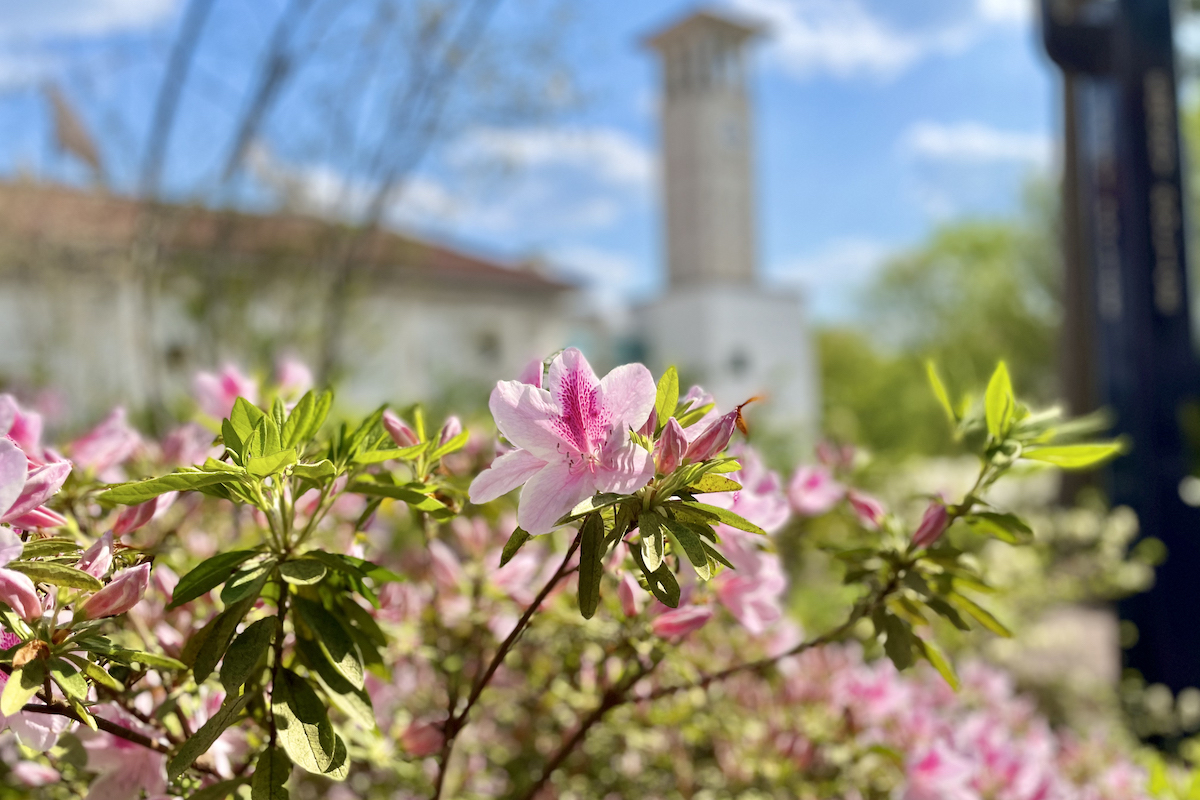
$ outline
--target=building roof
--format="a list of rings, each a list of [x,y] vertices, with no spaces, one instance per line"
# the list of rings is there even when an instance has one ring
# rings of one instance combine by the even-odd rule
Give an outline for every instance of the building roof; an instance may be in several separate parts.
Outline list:
[[[704,31],[711,31],[740,42],[764,34],[765,27],[744,18],[730,16],[725,13],[706,10],[698,10],[654,33],[643,38],[641,43],[652,49],[661,50],[676,42],[692,38]]]
[[[198,205],[176,204],[160,207],[163,227],[160,240],[169,253],[198,254],[218,251],[243,264],[331,258],[355,238],[355,230],[347,225],[293,213],[260,214],[214,209]],[[64,186],[25,181],[0,181],[0,244],[42,245],[95,253],[128,251],[135,241],[143,218],[144,205],[133,198]],[[355,260],[377,278],[442,283],[463,287],[555,292],[571,289],[573,285],[524,267],[469,254],[454,248],[386,230],[377,230],[356,242]]]

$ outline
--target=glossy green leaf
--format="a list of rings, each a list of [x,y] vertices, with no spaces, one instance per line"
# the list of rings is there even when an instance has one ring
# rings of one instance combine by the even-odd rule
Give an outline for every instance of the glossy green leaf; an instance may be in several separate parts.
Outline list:
[[[113,691],[125,691],[125,686],[111,676],[104,668],[93,662],[78,656],[71,659],[81,668],[84,675],[95,683]]]
[[[292,762],[311,773],[319,774],[329,769],[333,762],[335,751],[335,735],[328,718],[324,704],[305,679],[286,668],[280,669],[272,688],[271,706],[278,728],[278,740]]]
[[[939,375],[934,362],[930,360],[926,362],[926,371],[933,393],[945,412],[949,422],[952,427],[956,426],[959,422],[948,393]]]
[[[469,431],[462,431],[445,443],[438,446],[430,453],[430,459],[436,460],[462,449],[466,444],[469,439]]]
[[[512,533],[506,543],[501,554],[500,567],[505,566],[517,553],[520,549],[531,537],[527,532],[518,527]]]
[[[682,501],[681,504],[692,510],[697,511],[716,521],[726,524],[737,529],[765,536],[767,531],[731,511],[696,501]],[[668,503],[668,507],[674,507],[675,503]]]
[[[454,512],[434,497],[400,486],[359,481],[352,484],[347,488],[348,492],[369,496],[390,498],[403,501],[413,509],[427,513],[434,519],[447,519],[454,516]]]
[[[639,517],[639,525],[641,548],[641,554],[647,571],[654,572],[662,565],[665,554],[665,543],[662,522],[663,518],[654,512],[643,512]]]
[[[96,592],[103,588],[103,583],[91,575],[75,568],[55,563],[42,561],[16,561],[8,563],[7,568],[27,575],[36,583],[46,583],[58,586]]]
[[[289,796],[286,786],[292,771],[292,763],[285,752],[279,747],[263,751],[259,756],[251,780],[251,800],[288,800]]]
[[[8,679],[0,696],[0,712],[6,716],[10,716],[18,712],[32,699],[43,684],[45,676],[45,662],[38,657],[19,668],[14,669],[10,674]]]
[[[237,474],[226,472],[208,472],[192,469],[179,471],[160,477],[147,480],[116,485],[98,496],[100,502],[110,504],[136,505],[145,502],[165,493],[175,491],[191,491],[219,484],[237,483],[240,479]]]
[[[244,567],[232,575],[225,584],[220,594],[220,599],[227,606],[247,598],[256,599],[261,593],[263,587],[275,566],[273,558],[260,563]]]
[[[948,685],[957,692],[960,688],[960,681],[951,663],[942,651],[932,642],[918,637],[915,642],[925,658],[941,675]]]
[[[220,672],[220,680],[227,694],[231,696],[252,677],[256,669],[271,646],[278,628],[278,623],[275,617],[265,617],[250,624],[232,641],[225,655]]]
[[[193,667],[193,676],[198,684],[204,681],[212,672],[225,653],[238,626],[257,598],[252,596],[243,599],[229,606],[210,623],[212,627],[206,636],[203,647],[196,655]]]
[[[972,600],[958,593],[951,593],[947,598],[957,607],[977,620],[986,628],[996,634],[1007,638],[1012,636],[1011,631],[1005,626],[991,613]]]
[[[314,464],[297,464],[293,469],[292,473],[295,477],[312,481],[317,482],[333,477],[336,473],[336,468],[330,460],[326,459]]]
[[[581,614],[585,619],[589,619],[594,615],[600,599],[600,586],[603,573],[603,557],[605,552],[603,519],[599,513],[593,513],[584,519],[580,532],[581,541],[578,586],[578,601]]]
[[[86,701],[89,687],[84,677],[74,665],[62,659],[54,659],[49,663],[50,674],[55,683],[62,689],[65,695]]]
[[[110,660],[125,664],[139,664],[145,667],[167,670],[184,670],[188,666],[178,660],[164,655],[122,648],[116,648],[105,654]]]
[[[678,373],[674,366],[669,366],[658,382],[655,404],[658,430],[661,430],[675,411],[678,403],[679,387]]]
[[[985,411],[988,433],[997,440],[1004,439],[1007,435],[1015,408],[1015,402],[1010,377],[1005,363],[1001,361],[990,379],[985,396]]]
[[[590,496],[581,501],[555,523],[556,526],[565,524],[572,521],[583,518],[587,515],[613,505],[622,500],[624,496],[614,493],[603,493]]]
[[[168,609],[173,609],[205,594],[229,579],[240,564],[254,556],[257,552],[250,550],[241,550],[218,554],[203,562],[181,578],[176,586]]]
[[[678,608],[681,595],[681,591],[677,580],[666,564],[660,564],[657,570],[649,570],[644,560],[641,549],[636,547],[631,547],[630,551],[646,579],[648,588],[655,597],[670,608]]]
[[[253,457],[248,460],[246,467],[248,474],[257,477],[264,477],[278,473],[295,463],[297,459],[296,452],[292,449],[287,449],[268,455]]]
[[[265,416],[262,410],[244,398],[239,396],[235,402],[228,419],[240,442],[245,444],[258,424]],[[244,448],[238,452],[245,454]]]
[[[335,742],[333,759],[331,765],[322,775],[327,778],[339,782],[343,781],[348,777],[351,764],[346,746],[341,737],[335,733]]]
[[[362,657],[351,636],[347,634],[345,621],[338,619],[320,603],[297,596],[295,600],[295,607],[301,618],[308,627],[321,650],[325,654],[334,670],[358,690],[364,688],[364,671]]]
[[[47,538],[45,539],[33,539],[25,543],[21,555],[23,559],[43,558],[66,554],[74,554],[84,549],[72,539],[62,538]]]
[[[1084,469],[1097,466],[1121,454],[1124,448],[1121,442],[1108,442],[1104,443],[1029,447],[1022,450],[1021,458],[1044,462],[1065,469]]]
[[[705,550],[702,539],[694,529],[686,524],[676,520],[664,519],[662,523],[672,538],[672,546],[682,550],[698,575],[703,580],[707,581],[713,576],[709,558]]]
[[[320,582],[328,573],[328,568],[321,562],[311,559],[301,559],[293,561],[289,561],[279,565],[280,574],[287,583],[294,585],[313,585]]]
[[[183,743],[178,751],[168,762],[167,769],[169,780],[174,780],[186,770],[200,757],[205,754],[225,730],[238,721],[241,712],[251,699],[250,694],[237,697],[228,697],[219,709],[190,737]]]
[[[1027,544],[1033,540],[1033,532],[1026,523],[1013,514],[988,512],[978,512],[963,517],[964,522],[974,530],[985,535],[990,536],[1013,545]]]
[[[689,492],[697,494],[738,491],[742,488],[741,484],[723,476],[711,473],[706,473],[687,487]]]

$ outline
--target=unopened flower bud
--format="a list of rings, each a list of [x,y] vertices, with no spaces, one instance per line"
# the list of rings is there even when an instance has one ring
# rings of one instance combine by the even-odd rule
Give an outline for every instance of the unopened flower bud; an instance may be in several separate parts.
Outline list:
[[[851,489],[847,494],[847,498],[861,524],[870,529],[877,529],[882,522],[886,512],[881,502],[875,498]]]
[[[446,420],[439,434],[439,446],[444,445],[462,432],[463,428],[461,421],[457,416],[449,416]]]
[[[707,460],[715,456],[724,450],[728,444],[737,425],[738,411],[734,410],[719,418],[703,431],[698,438],[691,443],[686,455],[686,462],[699,462]]]
[[[99,578],[106,574],[113,561],[113,532],[107,532],[83,553],[76,568],[93,576]]]
[[[150,563],[143,563],[133,568],[122,571],[109,584],[86,600],[79,610],[80,616],[85,619],[93,619],[118,615],[127,611],[139,602],[148,588],[150,572]]]
[[[416,434],[408,424],[388,409],[383,415],[382,421],[385,428],[397,446],[403,448],[418,444],[419,440]]]
[[[669,611],[657,617],[652,624],[652,630],[655,635],[664,638],[682,637],[703,627],[713,615],[712,609],[707,606],[690,606]]]
[[[948,527],[949,515],[946,506],[939,501],[934,501],[926,510],[918,527],[913,536],[913,545],[922,548],[927,548],[936,542]]]
[[[683,429],[675,418],[670,418],[666,425],[656,447],[657,453],[658,471],[662,474],[667,475],[675,471],[681,464],[688,449],[688,443]]]
[[[25,574],[6,569],[0,569],[0,601],[7,605],[22,618],[29,622],[38,619],[42,613],[41,603],[32,580]]]
[[[143,503],[123,509],[118,516],[114,524],[112,534],[118,537],[131,532],[140,528],[172,506],[178,495],[178,492],[167,492]]]
[[[643,592],[631,574],[625,571],[618,586],[617,594],[624,615],[628,618],[636,617],[640,612]]]

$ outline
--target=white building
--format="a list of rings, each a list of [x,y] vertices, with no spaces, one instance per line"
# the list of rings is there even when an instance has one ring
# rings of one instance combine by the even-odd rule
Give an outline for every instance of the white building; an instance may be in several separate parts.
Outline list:
[[[648,355],[657,369],[674,362],[685,376],[710,389],[723,409],[758,395],[767,397],[762,414],[772,430],[798,443],[812,440],[820,416],[817,377],[801,296],[762,283],[757,269],[752,115],[746,47],[761,31],[752,25],[708,12],[697,12],[645,40],[658,55],[662,64],[661,137],[668,287],[666,294],[640,312]]]

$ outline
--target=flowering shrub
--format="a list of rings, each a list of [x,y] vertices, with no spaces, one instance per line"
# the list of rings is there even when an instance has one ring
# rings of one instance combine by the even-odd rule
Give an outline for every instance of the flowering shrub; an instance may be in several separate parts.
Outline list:
[[[1055,735],[983,668],[965,673],[965,687],[935,638],[938,625],[1009,633],[978,598],[987,577],[947,531],[961,527],[1019,546],[1032,536],[1025,521],[987,502],[987,491],[1017,462],[1084,468],[1117,454],[1118,444],[1081,442],[1087,430],[1020,405],[1001,364],[981,401],[953,403],[933,372],[930,379],[958,437],[979,456],[977,478],[961,498],[928,497],[918,517],[890,513],[877,498],[839,482],[825,467],[802,468],[787,485],[734,436],[749,432],[741,406],[722,414],[699,387],[682,395],[673,368],[656,381],[642,365],[626,365],[599,379],[581,353],[571,348],[495,387],[489,405],[502,439],[495,448],[451,416],[434,432],[417,406],[399,415],[383,407],[359,423],[329,423],[333,394],[309,389],[311,375],[293,363],[267,388],[231,369],[196,379],[199,416],[155,443],[141,439],[118,410],[60,454],[40,443],[40,419],[7,397],[0,401],[0,618],[6,679],[0,709],[18,744],[6,745],[11,778],[44,794],[88,792],[90,798],[251,796],[526,797],[670,794],[690,782],[725,796],[743,791],[778,796],[994,796],[1119,796],[1141,773],[1099,758]],[[786,614],[787,577],[770,535],[785,526],[791,510],[808,515],[844,508],[856,525],[838,554],[849,603],[840,622],[808,638]],[[881,646],[893,666],[863,663],[855,645],[833,646],[841,639],[860,639],[869,653]],[[1013,763],[1019,742],[1038,744],[1039,760]],[[899,675],[920,659],[936,669],[910,680]]]

